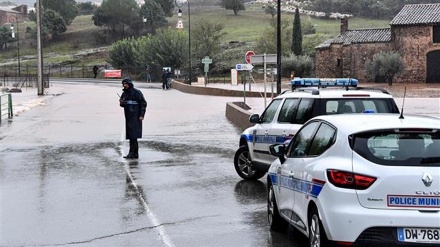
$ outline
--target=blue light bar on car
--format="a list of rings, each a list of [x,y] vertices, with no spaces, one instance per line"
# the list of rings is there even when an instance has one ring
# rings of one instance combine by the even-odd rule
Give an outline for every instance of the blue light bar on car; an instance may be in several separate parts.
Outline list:
[[[336,86],[340,87],[342,86],[349,87],[349,86],[353,87],[357,87],[358,83],[358,80],[353,78],[296,78],[291,81],[292,88],[293,87],[308,87],[306,86],[315,87],[323,87]]]

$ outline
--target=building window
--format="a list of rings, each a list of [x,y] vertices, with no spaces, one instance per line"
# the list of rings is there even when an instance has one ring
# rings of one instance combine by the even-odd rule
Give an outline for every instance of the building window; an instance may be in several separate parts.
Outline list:
[[[337,67],[341,67],[341,60],[339,57],[337,60]]]
[[[433,43],[440,43],[440,26],[433,26]]]

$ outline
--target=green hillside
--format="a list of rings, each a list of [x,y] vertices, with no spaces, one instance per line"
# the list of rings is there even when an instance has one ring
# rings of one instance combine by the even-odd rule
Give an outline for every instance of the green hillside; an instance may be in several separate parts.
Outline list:
[[[52,64],[71,64],[88,66],[92,64],[105,62],[105,55],[97,53],[92,49],[109,45],[115,40],[109,40],[106,34],[107,28],[101,28],[94,26],[90,16],[78,16],[68,28],[67,32],[60,35],[56,40],[44,45],[43,52],[45,56],[44,62]],[[269,24],[272,19],[271,15],[265,14],[261,4],[256,4],[246,5],[246,11],[240,11],[238,15],[234,15],[232,10],[226,10],[218,5],[211,4],[205,5],[200,2],[191,7],[191,25],[195,25],[199,21],[203,19],[220,22],[224,25],[226,34],[224,41],[225,45],[232,41],[245,42],[247,47],[255,45],[256,40],[262,35],[263,31],[270,26]],[[340,29],[340,20],[319,19],[306,16],[301,16],[303,20],[307,18],[316,28],[316,35],[320,35],[322,39],[329,38],[338,34]],[[21,41],[20,54],[24,57],[36,54],[36,42],[32,38],[30,34],[25,32],[26,28],[36,26],[33,22],[19,24]],[[349,29],[355,29],[383,27],[388,27],[390,20],[373,20],[354,18],[349,19]],[[17,50],[10,46],[7,50],[1,52],[0,57],[0,61],[4,62],[9,59],[14,59],[17,55]],[[188,29],[188,16],[186,6],[183,6],[183,18],[184,30]],[[175,28],[177,21],[177,15],[169,19],[169,26],[166,28]],[[293,22],[293,13],[282,13],[282,18]],[[34,64],[36,62],[30,59],[22,59],[22,63]],[[46,57],[47,53],[51,55]]]

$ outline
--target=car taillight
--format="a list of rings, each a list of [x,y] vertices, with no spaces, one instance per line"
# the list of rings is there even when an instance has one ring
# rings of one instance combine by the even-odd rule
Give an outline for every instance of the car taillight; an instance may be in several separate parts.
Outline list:
[[[328,169],[327,172],[327,176],[330,183],[337,187],[346,188],[351,189],[364,190],[370,187],[376,180],[376,178],[374,177],[343,171],[336,170],[332,169]]]

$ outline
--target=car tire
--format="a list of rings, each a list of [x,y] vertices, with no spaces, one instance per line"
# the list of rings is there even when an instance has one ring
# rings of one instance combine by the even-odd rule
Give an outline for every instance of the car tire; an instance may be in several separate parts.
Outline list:
[[[321,222],[317,208],[315,206],[310,212],[308,221],[309,239],[309,246],[312,247],[327,247],[331,246],[329,241],[328,240],[324,229]]]
[[[277,205],[273,187],[271,183],[269,186],[267,197],[268,222],[270,227],[270,230],[277,232],[284,232],[287,230],[288,226],[288,222],[282,218],[280,214],[279,213]]]
[[[234,156],[234,166],[237,173],[240,177],[246,180],[255,180],[260,178],[264,176],[265,174],[266,173],[255,169],[253,166],[249,150],[247,146],[243,145],[243,146],[239,147]]]

